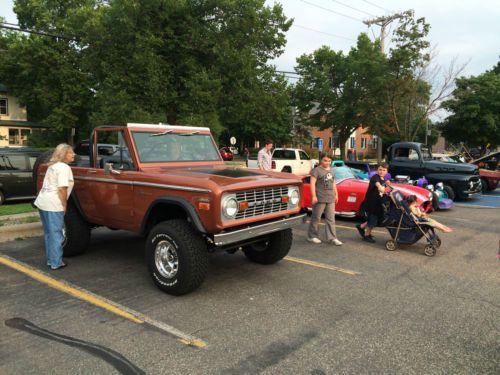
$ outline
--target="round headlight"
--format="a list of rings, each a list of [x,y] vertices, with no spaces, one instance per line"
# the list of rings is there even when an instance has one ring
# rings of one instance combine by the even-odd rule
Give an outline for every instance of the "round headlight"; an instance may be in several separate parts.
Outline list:
[[[292,206],[296,206],[298,203],[300,198],[299,191],[296,189],[291,189],[289,193],[290,203]]]
[[[223,200],[222,207],[222,212],[224,216],[231,219],[235,217],[238,211],[238,204],[237,200],[233,197],[228,197]]]

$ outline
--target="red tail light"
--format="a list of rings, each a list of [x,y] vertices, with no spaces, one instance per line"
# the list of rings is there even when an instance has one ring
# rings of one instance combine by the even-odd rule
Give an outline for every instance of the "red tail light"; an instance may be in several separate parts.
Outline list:
[[[276,169],[276,165],[275,161],[272,161],[272,166],[271,164],[272,168],[272,169]]]

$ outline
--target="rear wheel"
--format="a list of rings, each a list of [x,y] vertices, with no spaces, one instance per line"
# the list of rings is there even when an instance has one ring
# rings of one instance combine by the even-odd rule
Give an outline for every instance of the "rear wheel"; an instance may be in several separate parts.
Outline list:
[[[167,293],[174,295],[183,295],[197,288],[202,283],[206,276],[208,269],[208,254],[205,241],[186,220],[176,219],[159,223],[151,230],[147,238],[146,245],[146,255],[149,271],[155,284],[159,288]]]
[[[396,245],[395,241],[391,240],[388,240],[385,245],[385,246],[388,251],[392,251],[396,250]]]
[[[445,191],[449,199],[454,200],[455,200],[455,193],[452,187],[448,185],[444,185],[443,188]]]
[[[264,241],[259,243],[250,245],[243,247],[243,251],[247,258],[254,262],[267,265],[275,263],[281,260],[288,254],[292,244],[293,234],[291,229],[287,229],[272,234]]]
[[[83,218],[73,203],[68,203],[68,207],[64,219],[64,224],[63,233],[64,237],[63,244],[63,256],[69,257],[81,254],[87,249],[90,241],[90,234],[91,230],[89,225]]]
[[[291,167],[287,166],[285,166],[284,168],[283,166],[282,172],[289,173],[293,172],[292,171]]]

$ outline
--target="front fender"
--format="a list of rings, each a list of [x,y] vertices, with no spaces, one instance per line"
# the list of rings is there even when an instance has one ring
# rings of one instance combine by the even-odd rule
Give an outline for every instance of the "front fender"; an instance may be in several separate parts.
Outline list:
[[[159,205],[164,204],[174,205],[178,207],[184,211],[191,222],[199,232],[203,233],[207,233],[207,232],[195,209],[188,201],[181,197],[164,195],[157,198],[152,202],[144,216],[141,226],[141,233],[145,233],[147,229],[147,224],[152,213],[155,207]]]
[[[468,182],[474,175],[462,174],[450,174],[436,173],[432,173],[425,176],[427,178],[430,183],[434,184],[440,182],[447,183],[447,184],[452,186],[459,182],[464,183]]]

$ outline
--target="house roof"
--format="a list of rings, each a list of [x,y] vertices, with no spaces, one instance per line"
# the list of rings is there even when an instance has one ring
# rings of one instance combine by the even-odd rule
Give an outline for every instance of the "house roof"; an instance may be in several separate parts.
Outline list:
[[[48,128],[48,126],[30,121],[9,120],[0,120],[0,126],[20,127],[39,128]]]

